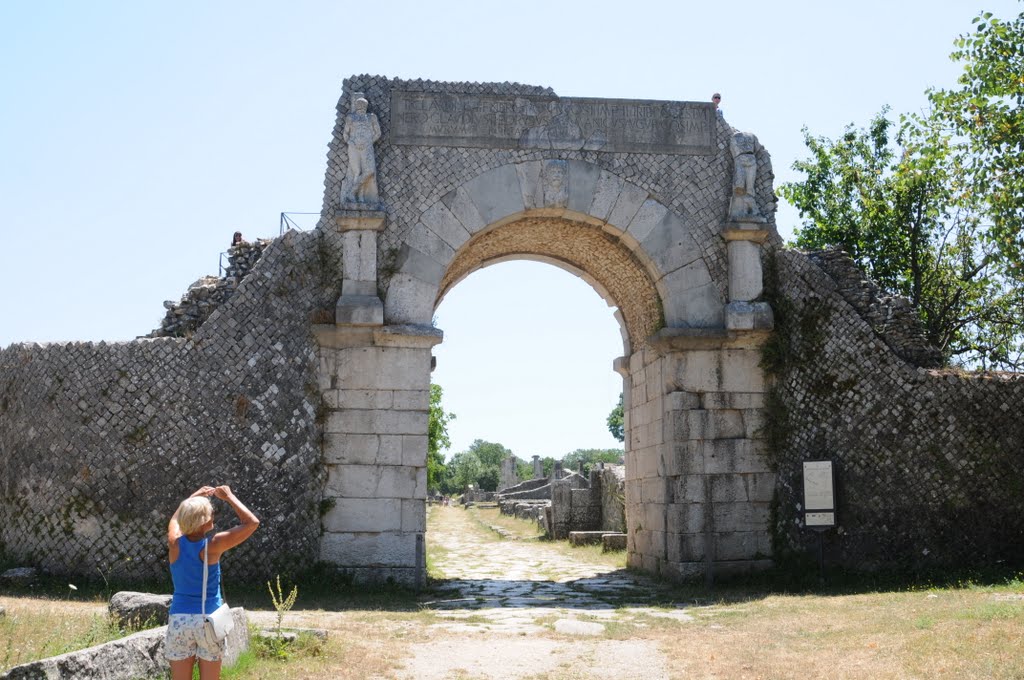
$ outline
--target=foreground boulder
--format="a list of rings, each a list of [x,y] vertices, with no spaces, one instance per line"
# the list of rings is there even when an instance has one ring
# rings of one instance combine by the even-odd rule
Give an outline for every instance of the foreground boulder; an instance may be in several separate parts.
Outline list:
[[[0,675],[0,680],[134,680],[139,678],[162,677],[169,667],[164,655],[164,645],[167,627],[164,626],[144,631],[97,646],[17,666]],[[236,625],[228,637],[223,666],[230,667],[236,663],[240,654],[249,647],[249,637],[247,615],[242,607],[231,609]]]
[[[166,625],[168,621],[168,611],[173,596],[129,591],[121,591],[113,595],[108,606],[109,613],[112,618],[129,626],[136,627],[148,624],[153,625]]]

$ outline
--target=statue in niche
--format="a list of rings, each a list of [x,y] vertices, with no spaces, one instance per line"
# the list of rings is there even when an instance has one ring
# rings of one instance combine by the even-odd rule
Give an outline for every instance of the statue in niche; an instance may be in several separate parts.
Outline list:
[[[544,163],[541,174],[541,183],[543,195],[543,207],[566,207],[568,202],[567,169],[567,162],[563,160],[551,160]]]
[[[734,161],[733,191],[730,203],[728,220],[739,222],[753,222],[762,223],[766,221],[758,210],[754,194],[757,168],[757,163],[755,154],[758,146],[757,138],[753,134],[738,131],[734,131],[730,140],[730,148]]]
[[[341,203],[343,207],[347,204],[369,204],[375,206],[379,204],[375,157],[373,145],[381,136],[381,129],[376,115],[368,112],[368,100],[359,92],[353,94],[352,109],[345,119],[342,136],[348,147],[348,166],[347,175],[341,186]]]

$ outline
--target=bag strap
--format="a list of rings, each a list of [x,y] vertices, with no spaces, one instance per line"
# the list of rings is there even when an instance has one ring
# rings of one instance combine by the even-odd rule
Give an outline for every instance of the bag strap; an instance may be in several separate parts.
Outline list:
[[[205,618],[205,603],[207,595],[208,567],[208,543],[209,539],[204,539],[204,545],[202,549],[204,558],[203,582],[202,587],[202,614]]]

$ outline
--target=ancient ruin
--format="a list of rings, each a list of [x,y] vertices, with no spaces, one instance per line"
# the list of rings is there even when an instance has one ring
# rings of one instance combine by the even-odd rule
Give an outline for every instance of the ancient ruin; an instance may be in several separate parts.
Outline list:
[[[446,293],[476,269],[516,257],[546,262],[577,274],[617,310],[624,350],[613,366],[623,379],[626,439],[624,501],[629,565],[671,578],[712,577],[761,569],[807,549],[813,539],[803,526],[799,464],[806,459],[830,459],[838,465],[838,527],[825,537],[829,559],[847,566],[974,564],[1023,558],[1024,502],[1015,474],[1024,428],[1015,414],[1024,400],[1024,379],[933,370],[934,360],[895,305],[850,290],[829,259],[785,251],[776,231],[771,158],[752,134],[733,129],[711,103],[560,98],[551,89],[515,84],[446,83],[362,75],[346,79],[328,154],[322,215],[314,232],[289,232],[265,246],[249,271],[222,285],[192,321],[131,343],[16,344],[0,352],[0,547],[14,557],[55,572],[111,572],[139,578],[162,573],[162,520],[200,474],[263,491],[254,506],[265,527],[239,551],[236,573],[258,576],[325,563],[363,581],[423,582],[428,408],[432,347],[444,339],[431,318]]]

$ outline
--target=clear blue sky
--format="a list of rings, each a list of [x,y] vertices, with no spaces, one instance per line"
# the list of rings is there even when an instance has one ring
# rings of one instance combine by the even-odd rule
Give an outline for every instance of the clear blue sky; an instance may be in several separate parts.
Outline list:
[[[720,90],[727,121],[756,134],[772,155],[778,182],[794,178],[789,165],[804,154],[800,129],[836,137],[847,122],[864,123],[886,103],[897,112],[921,110],[926,87],[952,85],[958,70],[948,59],[953,40],[982,8],[1008,18],[1022,10],[1020,2],[905,1],[813,2],[457,2],[60,2],[5,0],[0,9],[0,200],[3,240],[0,257],[0,347],[19,341],[130,339],[158,325],[164,299],[178,299],[191,281],[217,271],[217,258],[236,229],[251,237],[276,235],[279,212],[321,210],[326,152],[343,77],[359,73],[459,81],[513,81],[548,86],[567,96],[702,100]],[[509,263],[478,272],[455,288],[436,313],[447,340],[438,350],[436,378],[446,389],[446,405],[459,416],[451,428],[455,452],[477,437],[501,442],[523,457],[614,445],[603,423],[622,386],[610,363],[623,349],[609,309],[584,283],[557,269],[531,263]],[[790,208],[778,214],[780,232],[790,234],[797,218]]]

